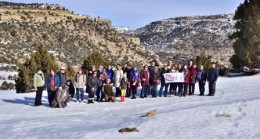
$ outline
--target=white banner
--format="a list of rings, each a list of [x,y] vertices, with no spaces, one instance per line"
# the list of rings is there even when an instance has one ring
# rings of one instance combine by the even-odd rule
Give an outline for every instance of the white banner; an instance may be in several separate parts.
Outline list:
[[[184,73],[165,73],[164,76],[165,82],[168,83],[175,83],[180,82],[178,83],[183,82],[185,81],[184,78]]]

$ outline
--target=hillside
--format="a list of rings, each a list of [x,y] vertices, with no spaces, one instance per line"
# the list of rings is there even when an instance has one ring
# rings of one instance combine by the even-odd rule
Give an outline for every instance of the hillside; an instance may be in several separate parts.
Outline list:
[[[1,108],[0,119],[0,129],[1,131],[0,138],[21,138],[25,139],[38,138],[66,138],[70,139],[79,138],[94,138],[105,139],[113,137],[115,139],[142,139],[146,138],[153,139],[165,138],[169,139],[194,139],[207,139],[211,138],[226,139],[260,139],[260,119],[259,121],[260,113],[259,109],[260,101],[260,95],[259,93],[260,87],[257,83],[260,78],[260,74],[255,76],[232,78],[226,78],[220,77],[218,80],[216,94],[214,97],[204,96],[196,96],[198,95],[183,97],[152,98],[140,99],[139,97],[135,100],[127,98],[124,103],[119,102],[111,103],[100,102],[95,104],[77,103],[73,102],[69,103],[67,107],[63,109],[53,109],[48,106],[47,92],[43,93],[43,106],[37,107],[33,107],[34,101],[35,93],[17,94],[13,91],[0,91],[0,104]],[[140,131],[133,133],[119,133],[118,130],[126,127],[135,127]],[[145,113],[153,109],[157,110],[158,114],[151,117],[144,117]],[[198,85],[196,85],[195,94],[199,94],[198,89]],[[225,114],[231,117],[221,116]]]
[[[142,47],[139,46],[139,38],[121,36],[112,26],[111,21],[99,18],[93,18],[89,16],[76,14],[72,11],[68,11],[64,7],[57,5],[31,4],[23,4],[0,2],[0,62],[13,63],[23,62],[35,50],[38,45],[42,45],[48,48],[49,52],[54,54],[58,59],[59,61],[75,65],[81,64],[86,57],[92,52],[97,51],[101,53],[107,59],[114,64],[118,62],[132,61],[137,64],[145,63],[152,58],[157,58],[153,56]]]
[[[232,41],[228,39],[228,36],[235,30],[233,29],[235,22],[233,19],[234,14],[226,14],[224,15],[200,16],[181,17],[171,18],[159,21],[153,22],[149,24],[144,27],[134,30],[134,29],[129,30],[125,29],[122,33],[127,36],[139,37],[142,45],[148,50],[155,52],[160,55],[161,58],[173,58],[177,61],[185,61],[190,58],[199,55],[203,50],[208,54],[213,56],[213,61],[217,61],[221,64],[226,65],[230,65],[229,59],[233,54]],[[122,27],[120,30],[122,31]]]

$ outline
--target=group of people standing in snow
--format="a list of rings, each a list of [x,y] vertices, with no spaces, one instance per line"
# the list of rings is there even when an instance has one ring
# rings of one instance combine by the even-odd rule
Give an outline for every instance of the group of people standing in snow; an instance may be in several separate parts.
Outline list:
[[[211,67],[207,70],[202,64],[198,69],[191,59],[187,64],[179,64],[175,65],[171,59],[168,63],[161,68],[157,66],[155,61],[151,62],[150,66],[145,65],[140,73],[137,68],[130,63],[129,65],[125,64],[122,68],[118,63],[115,68],[109,65],[105,68],[103,66],[99,66],[97,70],[94,65],[86,72],[80,68],[77,73],[74,81],[66,80],[65,67],[62,66],[56,75],[52,68],[50,74],[47,78],[45,83],[43,72],[39,69],[34,77],[34,86],[36,90],[35,106],[41,105],[41,99],[43,90],[46,88],[48,93],[48,99],[50,107],[65,107],[67,102],[73,97],[76,91],[76,102],[82,103],[84,100],[84,93],[88,93],[88,104],[94,103],[95,101],[115,102],[117,97],[121,97],[121,102],[125,102],[125,97],[131,97],[131,99],[136,99],[137,91],[138,87],[142,87],[140,98],[147,98],[149,94],[153,98],[171,95],[183,97],[187,95],[194,95],[196,81],[199,85],[200,96],[204,95],[206,81],[208,81],[209,91],[209,96],[214,96],[216,88],[216,83],[218,76],[218,71],[216,68],[216,63],[212,62]],[[165,73],[184,73],[184,82],[166,83],[164,76]],[[94,99],[96,95],[96,100]]]
[[[34,87],[36,91],[35,103],[35,107],[36,106],[42,105],[41,101],[42,97],[42,91],[46,89],[48,93],[48,97],[49,105],[53,107],[65,107],[66,105],[67,93],[66,93],[69,88],[65,72],[65,67],[63,66],[61,66],[60,70],[61,71],[56,74],[54,69],[50,69],[50,75],[45,79],[43,73],[41,69],[38,69],[34,76]]]

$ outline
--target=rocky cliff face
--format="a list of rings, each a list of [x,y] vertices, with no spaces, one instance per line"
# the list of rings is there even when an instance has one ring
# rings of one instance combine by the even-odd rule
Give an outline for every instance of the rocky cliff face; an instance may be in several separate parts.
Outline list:
[[[22,62],[32,54],[38,45],[42,45],[48,48],[49,52],[53,54],[59,61],[75,65],[82,64],[83,60],[92,52],[96,51],[102,54],[109,62],[114,64],[120,62],[132,61],[137,65],[142,65],[156,56],[152,55],[144,49],[146,48],[140,46],[140,38],[123,36],[118,33],[111,25],[111,21],[99,18],[93,18],[89,16],[74,14],[74,12],[66,10],[64,7],[57,5],[31,4],[0,2],[0,63],[13,63],[18,64],[18,62]]]
[[[200,54],[204,50],[208,55],[212,55],[212,60],[220,63],[224,65],[229,65],[229,59],[233,54],[232,41],[228,39],[228,36],[235,30],[233,29],[235,22],[233,19],[234,14],[227,14],[223,15],[201,16],[181,17],[171,18],[160,21],[153,22],[146,26],[138,29],[129,29],[121,33],[128,36],[140,37],[141,45],[145,47],[147,50],[152,51],[160,55],[160,58],[164,59],[168,58],[172,58],[176,61],[185,61]]]

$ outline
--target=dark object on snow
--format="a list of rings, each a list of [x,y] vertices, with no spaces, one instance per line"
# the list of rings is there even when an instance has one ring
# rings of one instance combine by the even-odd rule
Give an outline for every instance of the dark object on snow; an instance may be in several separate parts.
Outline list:
[[[120,133],[129,132],[139,132],[139,130],[138,129],[134,127],[133,128],[129,128],[125,127],[127,128],[123,128],[119,130]]]

